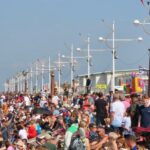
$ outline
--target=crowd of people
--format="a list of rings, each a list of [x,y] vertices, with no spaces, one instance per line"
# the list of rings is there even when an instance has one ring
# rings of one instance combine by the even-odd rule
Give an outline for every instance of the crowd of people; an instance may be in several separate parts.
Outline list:
[[[10,93],[2,93],[0,97],[0,150],[66,150],[143,150],[150,149],[150,98],[146,95],[140,95],[136,93],[130,94],[125,94],[117,90],[113,93],[112,91],[107,95],[101,92],[96,93],[78,94],[73,96],[63,95],[58,95],[57,92],[52,96],[46,92],[42,92],[34,94]]]

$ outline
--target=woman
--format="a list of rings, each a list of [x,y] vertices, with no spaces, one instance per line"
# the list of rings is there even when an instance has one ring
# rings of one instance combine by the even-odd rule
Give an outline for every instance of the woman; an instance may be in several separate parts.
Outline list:
[[[85,121],[81,121],[79,127],[79,132],[81,140],[84,142],[86,149],[86,150],[90,150],[90,147],[89,140],[86,136],[87,126]]]

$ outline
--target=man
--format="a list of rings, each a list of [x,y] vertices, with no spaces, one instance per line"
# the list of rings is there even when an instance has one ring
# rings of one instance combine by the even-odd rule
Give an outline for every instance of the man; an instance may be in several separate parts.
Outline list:
[[[52,103],[56,105],[54,106],[58,106],[59,98],[57,95],[57,92],[55,92],[54,96],[52,98]]]
[[[44,95],[40,101],[40,107],[43,108],[45,107],[45,104],[49,103],[47,102],[45,96],[44,98]]]
[[[137,127],[138,125],[139,111],[138,96],[137,94],[132,94],[131,97],[131,106],[129,107],[131,119],[132,120],[131,124],[132,122],[131,126],[133,127]]]
[[[91,87],[92,83],[90,78],[87,78],[86,84],[86,88],[87,94],[91,92]]]
[[[27,94],[24,96],[24,101],[25,105],[27,108],[31,106],[31,101]]]
[[[107,100],[109,107],[109,111],[110,113],[110,108],[111,104],[113,101],[113,91],[109,91],[109,95],[107,96]]]
[[[108,111],[108,106],[106,101],[105,100],[102,92],[101,91],[98,95],[98,98],[95,102],[96,117],[96,124],[98,125],[103,124],[101,125],[105,125],[105,121],[103,120],[107,117]]]
[[[143,105],[139,108],[139,112],[140,116],[139,117],[139,121],[138,126],[141,127],[145,128],[150,127],[150,100],[148,96],[146,95],[144,95],[143,98]]]
[[[122,125],[123,118],[125,113],[125,108],[123,104],[120,100],[119,97],[120,97],[118,93],[117,93],[113,95],[113,99],[114,101],[111,106],[110,110],[111,120],[111,125],[114,129],[117,128],[121,127]]]

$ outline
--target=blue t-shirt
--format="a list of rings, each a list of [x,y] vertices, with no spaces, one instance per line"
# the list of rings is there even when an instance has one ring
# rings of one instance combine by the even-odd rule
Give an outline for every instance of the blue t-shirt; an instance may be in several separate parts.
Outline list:
[[[139,109],[139,112],[141,116],[141,127],[148,128],[146,127],[150,127],[150,106],[148,107],[146,107],[142,105]]]

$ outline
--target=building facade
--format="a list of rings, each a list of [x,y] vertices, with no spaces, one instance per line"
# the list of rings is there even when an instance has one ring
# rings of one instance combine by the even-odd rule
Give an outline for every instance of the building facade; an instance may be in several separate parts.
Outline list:
[[[108,71],[104,72],[100,72],[94,73],[90,75],[90,78],[92,82],[91,87],[92,91],[100,91],[100,90],[106,93],[110,91],[111,90],[112,78],[112,73],[111,71]],[[126,84],[131,82],[131,77],[134,73],[135,74],[141,78],[145,83],[145,87],[144,91],[146,92],[147,88],[147,83],[148,77],[147,72],[144,72],[140,73],[138,69],[133,69],[129,70],[119,70],[115,72],[115,88],[122,88],[121,85],[125,83]],[[84,75],[80,75],[77,77],[79,84],[79,85],[82,90],[84,89],[86,85],[87,76],[86,74]]]

